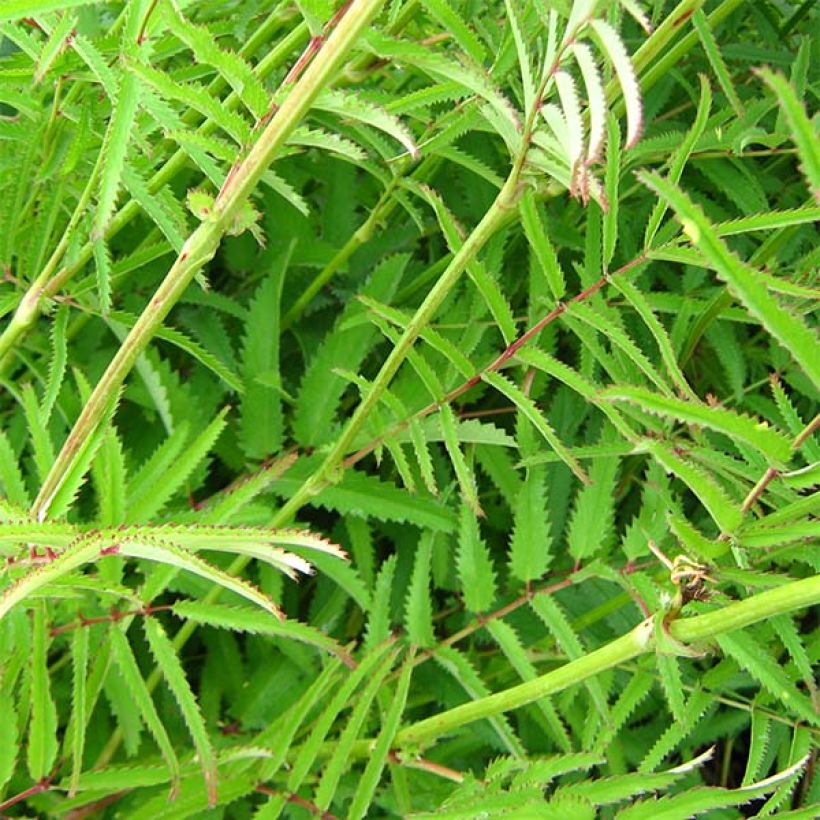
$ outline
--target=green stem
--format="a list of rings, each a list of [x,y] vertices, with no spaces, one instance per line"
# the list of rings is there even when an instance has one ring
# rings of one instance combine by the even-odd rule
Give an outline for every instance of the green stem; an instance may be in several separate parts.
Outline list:
[[[332,480],[333,475],[372,411],[382,397],[421,332],[428,324],[466,267],[505,221],[508,211],[514,207],[517,199],[518,176],[515,169],[482,219],[460,248],[419,307],[373,381],[370,388],[332,448],[316,471],[302,484],[275,516],[274,526],[280,526],[290,520],[306,502]]]
[[[590,653],[546,674],[498,693],[469,702],[421,721],[399,732],[395,746],[416,747],[423,746],[463,725],[515,709],[552,694],[655,649],[653,619],[641,623],[628,633]],[[705,614],[673,621],[670,626],[671,637],[684,643],[701,642],[785,612],[820,604],[820,575],[768,590],[745,600]]]
[[[211,216],[188,237],[179,256],[151,300],[133,327],[91,395],[46,478],[34,503],[32,512],[39,519],[44,518],[55,495],[79,454],[82,444],[95,430],[135,362],[198,271],[215,253],[223,235],[288,137],[305,115],[320,92],[335,76],[347,55],[385,0],[355,0],[316,57],[281,105],[244,160],[227,179],[214,204]]]

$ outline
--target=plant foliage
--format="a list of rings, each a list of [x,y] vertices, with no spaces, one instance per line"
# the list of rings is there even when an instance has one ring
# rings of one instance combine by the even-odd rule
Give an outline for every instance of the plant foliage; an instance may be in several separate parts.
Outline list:
[[[817,9],[811,2],[720,0],[293,0],[1,0],[0,22],[0,814],[4,816],[249,817],[815,817],[820,811],[818,653],[820,467],[817,320],[820,196]]]

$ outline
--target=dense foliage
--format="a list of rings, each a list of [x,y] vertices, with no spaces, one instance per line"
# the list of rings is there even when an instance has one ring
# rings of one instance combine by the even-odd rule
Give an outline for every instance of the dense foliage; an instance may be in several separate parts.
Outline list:
[[[812,817],[820,812],[818,656],[820,445],[815,435],[820,366],[816,332],[820,148],[817,137],[818,16],[811,0],[351,0],[0,0],[0,813],[4,816],[240,817],[383,816],[595,818]]]

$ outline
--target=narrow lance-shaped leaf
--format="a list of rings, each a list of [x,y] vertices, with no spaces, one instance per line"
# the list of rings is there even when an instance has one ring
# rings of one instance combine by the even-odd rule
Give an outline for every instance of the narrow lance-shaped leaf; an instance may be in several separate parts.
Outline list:
[[[93,235],[95,239],[102,239],[114,209],[125,163],[125,159],[139,99],[139,87],[136,76],[128,70],[123,70],[118,95],[104,140],[103,151],[105,156],[101,175],[97,208],[94,217]]]
[[[72,767],[69,789],[69,795],[73,795],[76,791],[82,768],[88,717],[86,710],[86,683],[89,643],[89,630],[85,628],[74,629],[71,644],[72,672],[72,703],[71,724],[73,728],[71,748]]]
[[[514,526],[510,542],[509,557],[510,572],[519,580],[528,583],[541,577],[547,569],[552,560],[552,538],[549,521],[545,469],[538,467],[528,469],[522,490],[519,494],[514,514]]]
[[[526,237],[545,276],[552,295],[556,299],[561,299],[566,291],[565,278],[552,243],[540,217],[537,202],[533,192],[528,191],[521,198],[519,207],[523,226]]]
[[[116,665],[133,699],[133,703],[142,719],[156,741],[171,776],[171,799],[175,796],[179,788],[180,766],[172,744],[156,708],[133,653],[132,649],[120,625],[114,624],[109,631],[109,642]]]
[[[154,561],[181,569],[204,578],[245,598],[280,618],[284,618],[283,614],[271,599],[249,583],[220,569],[185,551],[169,543],[128,540],[118,542],[115,548],[117,553],[131,557]]]
[[[568,156],[572,181],[572,193],[577,182],[578,167],[584,156],[584,133],[583,122],[576,85],[571,75],[563,71],[557,71],[554,76],[560,99],[566,125],[566,135],[565,148]]]
[[[419,151],[411,134],[398,118],[378,106],[350,93],[345,93],[337,90],[325,89],[318,97],[314,103],[314,108],[332,113],[343,118],[363,123],[386,133],[398,141],[414,159],[419,157]]]
[[[722,533],[732,534],[738,527],[743,515],[739,505],[733,502],[719,485],[707,474],[675,453],[669,445],[654,441],[644,443],[646,448],[668,472],[673,473],[685,483],[699,499],[717,525]]]
[[[52,354],[49,364],[49,371],[47,384],[41,406],[41,412],[44,422],[48,422],[65,376],[67,353],[66,333],[69,310],[65,305],[59,308],[54,317],[51,330]]]
[[[763,421],[759,421],[726,408],[709,406],[700,403],[657,394],[638,386],[620,385],[604,390],[601,397],[610,400],[619,400],[631,402],[651,413],[685,422],[691,425],[698,425],[710,428],[750,444],[777,464],[783,464],[790,460],[791,444],[789,438]]]
[[[818,337],[799,317],[783,308],[770,293],[754,268],[739,259],[722,241],[700,207],[693,202],[688,195],[656,173],[642,171],[639,175],[643,182],[665,199],[675,211],[692,243],[699,249],[745,307],[792,355],[816,387],[820,387],[820,358],[816,354]]]
[[[392,668],[393,657],[388,655],[371,675],[357,701],[339,738],[335,740],[333,752],[323,771],[315,793],[314,802],[320,809],[325,810],[329,808],[332,799],[338,788],[340,778],[349,764],[353,744],[360,734],[368,714],[381,686]]]
[[[389,700],[390,706],[382,722],[380,731],[368,760],[365,770],[359,782],[347,815],[354,820],[364,817],[372,800],[400,724],[402,714],[406,705],[414,663],[414,656],[412,650],[404,662],[395,692]]]
[[[483,515],[478,499],[474,474],[468,465],[458,441],[456,420],[453,412],[449,405],[443,405],[440,413],[441,427],[446,449],[452,463],[463,499],[475,515]]]
[[[697,111],[694,122],[679,146],[672,156],[669,166],[668,178],[672,183],[677,184],[685,166],[697,142],[703,133],[706,126],[711,108],[712,98],[711,90],[707,77],[700,75],[700,94]],[[665,199],[659,199],[655,205],[646,226],[644,241],[646,247],[650,247],[668,207]]]
[[[505,8],[512,32],[518,58],[520,74],[524,93],[524,109],[528,115],[535,102],[535,82],[533,76],[532,63],[518,13],[518,4],[512,0],[505,0]]]
[[[424,647],[433,645],[434,641],[432,622],[432,604],[430,596],[430,572],[431,556],[434,537],[433,533],[425,533],[420,539],[416,552],[411,580],[406,597],[405,612],[405,622],[408,638],[413,645]]]
[[[817,137],[817,131],[791,84],[779,73],[767,68],[760,68],[757,73],[774,92],[791,129],[801,162],[801,166],[816,202],[820,205],[820,142]]]
[[[60,18],[51,31],[38,59],[37,65],[34,75],[34,83],[40,83],[64,48],[77,21],[76,13],[66,12]]]
[[[743,105],[738,96],[717,42],[706,15],[702,8],[698,8],[692,16],[693,25],[698,34],[705,53],[723,91],[738,118],[742,118],[745,113]]]
[[[590,23],[591,28],[597,37],[599,44],[612,63],[621,86],[626,107],[627,123],[627,131],[625,149],[633,147],[640,139],[642,128],[642,106],[640,89],[631,60],[619,35],[608,23],[598,19],[593,19]]]
[[[20,747],[18,729],[18,716],[15,701],[11,694],[4,688],[0,686],[0,713],[4,718],[0,723],[0,791],[4,788],[6,783],[10,780],[16,768],[18,754]]]
[[[488,549],[481,535],[477,518],[467,505],[463,504],[461,508],[458,551],[456,563],[466,606],[472,611],[478,613],[486,612],[491,606],[495,598],[496,592],[495,573]]]
[[[32,631],[31,674],[31,706],[27,756],[28,770],[33,780],[37,782],[50,775],[58,752],[57,735],[57,710],[51,694],[51,686],[47,660],[49,640],[49,632],[44,601],[35,604]]]
[[[487,372],[482,375],[482,379],[490,384],[514,403],[518,408],[534,425],[547,442],[561,459],[583,483],[589,484],[590,480],[578,461],[569,451],[557,436],[547,421],[538,409],[533,401],[508,379],[500,374]]]
[[[607,109],[604,89],[599,70],[590,47],[584,43],[579,42],[572,45],[572,51],[578,64],[585,84],[589,115],[589,132],[586,164],[592,164],[600,158],[606,136],[605,122]]]
[[[144,631],[153,655],[163,675],[180,708],[182,715],[195,747],[205,782],[209,806],[214,807],[217,801],[217,764],[214,749],[198,704],[186,676],[176,650],[156,618],[149,617],[144,619]]]

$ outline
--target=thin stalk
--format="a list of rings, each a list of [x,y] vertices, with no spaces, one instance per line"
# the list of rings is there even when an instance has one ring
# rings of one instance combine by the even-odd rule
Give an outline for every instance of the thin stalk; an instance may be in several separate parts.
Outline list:
[[[44,518],[55,495],[74,463],[86,438],[94,432],[137,359],[198,271],[214,256],[220,241],[243,204],[248,198],[264,172],[324,87],[334,78],[348,54],[385,0],[354,0],[349,10],[328,39],[325,45],[276,112],[248,154],[226,181],[214,204],[212,214],[187,239],[180,254],[153,297],[131,330],[91,395],[46,478],[34,503],[32,512],[40,521]]]
[[[463,725],[515,709],[562,690],[641,655],[655,650],[653,621],[649,619],[636,626],[633,630],[588,654],[534,679],[494,694],[464,704],[419,722],[400,731],[396,738],[396,747],[421,747]],[[780,614],[820,604],[820,575],[784,585],[703,615],[675,620],[670,624],[670,635],[676,640],[685,643],[702,642]]]
[[[277,526],[291,519],[332,477],[370,414],[378,403],[418,337],[430,321],[463,272],[506,219],[506,212],[516,205],[517,173],[511,174],[492,205],[457,253],[419,307],[373,381],[369,390],[320,466],[298,489],[278,512],[275,521]]]
[[[394,177],[386,187],[379,200],[373,208],[364,223],[357,229],[323,269],[313,279],[282,318],[281,328],[284,333],[301,315],[306,307],[324,286],[347,262],[350,258],[370,237],[378,224],[391,211],[392,195],[398,182],[399,177]]]

